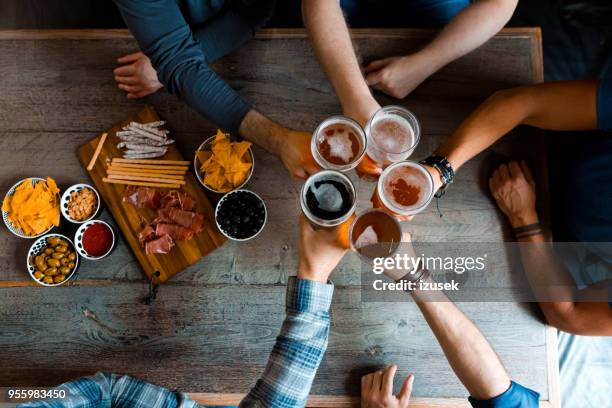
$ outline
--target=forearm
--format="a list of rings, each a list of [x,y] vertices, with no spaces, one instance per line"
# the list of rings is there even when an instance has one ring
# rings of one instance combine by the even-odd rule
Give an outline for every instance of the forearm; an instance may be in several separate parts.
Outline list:
[[[519,245],[521,257],[526,275],[533,292],[538,300],[541,309],[549,324],[563,331],[583,335],[612,335],[612,312],[606,302],[575,302],[576,285],[570,274],[555,254],[552,245],[542,233],[521,239]]]
[[[597,83],[592,81],[569,81],[567,82],[554,82],[523,87],[500,91],[491,96],[468,117],[437,152],[442,156],[446,156],[456,170],[473,157],[494,143],[517,126],[523,124],[549,130],[584,130],[597,128],[597,108],[596,103]]]
[[[241,123],[239,132],[243,137],[270,152],[278,156],[282,145],[286,140],[287,129],[253,109],[248,112]]]
[[[490,399],[504,393],[510,385],[510,380],[503,366],[495,352],[486,339],[473,322],[472,322],[441,292],[432,293],[416,291],[412,295],[437,339],[454,372],[469,392],[472,397],[479,399]]]
[[[356,120],[363,123],[369,113],[364,113],[370,109],[375,109],[375,101],[361,71],[358,60],[354,51],[348,28],[338,1],[334,0],[302,0],[302,13],[305,26],[309,34],[314,53],[332,85],[341,103],[345,113],[358,110],[355,106],[364,105],[362,117],[352,117]]]
[[[305,406],[312,383],[327,346],[329,327],[329,312],[333,291],[333,285],[317,281],[295,278],[290,278],[287,287],[286,317],[262,377],[241,403],[241,407],[260,406]]]
[[[461,57],[479,47],[502,29],[512,16],[518,0],[481,0],[473,3],[461,12],[438,34],[434,40],[420,52],[425,55],[431,63],[432,73],[438,70],[449,63]]]

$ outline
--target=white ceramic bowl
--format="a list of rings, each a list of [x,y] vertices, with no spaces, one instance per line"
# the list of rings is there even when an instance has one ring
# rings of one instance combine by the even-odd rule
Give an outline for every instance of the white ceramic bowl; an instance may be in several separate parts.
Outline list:
[[[98,212],[100,208],[100,197],[96,189],[90,185],[81,183],[70,186],[62,195],[60,202],[60,206],[61,212],[65,219],[72,223],[81,224],[93,219]],[[82,221],[78,221],[70,217],[68,211],[68,204],[70,200],[70,197],[73,192],[77,192],[85,188],[88,188],[93,192],[96,197],[96,205],[94,211],[90,217]]]
[[[72,271],[63,282],[51,284],[43,282],[35,278],[34,274],[36,271],[36,267],[29,262],[40,253],[41,249],[46,246],[48,237],[58,237],[68,242],[72,251],[76,250],[75,249],[74,243],[64,235],[51,233],[38,238],[31,246],[28,252],[26,260],[26,267],[32,279],[42,286],[53,287],[62,285],[71,279],[75,274],[79,265],[79,255],[75,252],[76,256],[75,261],[75,266]]]
[[[75,234],[75,245],[77,253],[81,256],[89,260],[97,260],[102,259],[109,255],[112,251],[115,245],[116,241],[116,236],[114,231],[112,227],[107,223],[101,220],[91,220],[82,224],[77,230]],[[87,253],[82,245],[82,241],[85,230],[90,226],[97,223],[104,225],[110,229],[112,237],[112,241],[111,245],[109,249],[104,255],[97,257],[92,256]]]
[[[258,195],[252,191],[244,189],[239,189],[227,193],[220,199],[216,206],[215,211],[215,219],[216,225],[219,230],[224,236],[233,241],[241,242],[248,241],[258,236],[265,227],[267,222],[267,208],[263,199]],[[264,220],[262,225],[258,232],[252,236],[248,238],[243,238],[241,239],[232,237],[224,231],[219,223],[218,218],[218,213],[221,205],[229,196],[239,192],[246,192],[255,196],[263,204],[264,212]]]
[[[204,178],[202,173],[200,169],[201,165],[197,156],[195,153],[194,160],[194,171],[198,180],[203,187],[209,191],[219,194],[225,194],[224,192],[220,192],[213,189],[204,183]],[[243,188],[250,180],[253,174],[255,165],[254,159],[254,155],[251,146],[248,150],[251,160],[252,165],[248,175],[243,183],[234,189],[229,192],[236,191]],[[208,150],[208,145],[214,140],[216,136],[211,136],[204,141],[198,148],[197,151]]]
[[[46,230],[39,234],[31,236],[24,234],[24,232],[11,223],[8,217],[8,213],[2,210],[2,217],[5,224],[11,233],[19,237],[28,239],[32,239],[40,237],[46,234],[55,226],[53,225]],[[13,185],[6,194],[5,198],[13,195],[16,189],[20,184],[28,179],[22,179]],[[43,182],[47,180],[42,178],[36,177],[30,177],[29,179],[32,180],[33,185],[35,185],[39,182]]]

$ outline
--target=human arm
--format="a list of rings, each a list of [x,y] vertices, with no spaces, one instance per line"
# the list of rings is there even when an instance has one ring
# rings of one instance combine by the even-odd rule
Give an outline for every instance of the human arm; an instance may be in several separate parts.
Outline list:
[[[240,407],[270,406],[289,406],[296,407],[305,406],[315,374],[326,350],[329,328],[329,311],[334,287],[328,280],[331,273],[346,252],[338,243],[338,230],[315,230],[301,215],[300,224],[300,258],[297,277],[290,279],[287,286],[286,317],[269,359],[267,366],[261,378],[241,403]]]
[[[519,0],[480,0],[474,2],[456,15],[436,37],[433,41],[417,52],[406,56],[387,58],[371,62],[366,68],[366,80],[369,85],[390,95],[397,98],[404,98],[430,76],[449,63],[465,55],[480,46],[501,30],[510,19]]]
[[[612,311],[607,302],[578,302],[574,300],[576,286],[570,274],[555,254],[552,244],[546,235],[536,230],[533,234],[518,239],[521,257],[527,278],[536,297],[543,300],[538,302],[549,324],[563,331],[579,335],[612,336]],[[503,213],[507,216],[512,227],[516,228],[539,223],[536,207],[535,183],[529,169],[525,163],[520,166],[514,161],[508,165],[504,165],[494,172],[489,182],[491,192]]]
[[[161,83],[172,93],[184,100],[196,111],[225,130],[238,134],[280,157],[292,175],[303,178],[317,170],[310,153],[310,134],[293,131],[283,127],[256,111],[243,99],[207,65],[208,58],[204,53],[205,49],[194,36],[177,3],[172,0],[157,0],[152,2],[141,0],[115,0],[122,15],[144,54],[149,58]]]
[[[80,408],[101,407],[124,408],[147,408],[153,406],[161,406],[169,408],[196,408],[197,404],[188,398],[186,394],[174,392],[132,377],[103,373],[98,373],[93,376],[80,378],[60,385],[55,389],[65,392],[66,397],[62,399],[34,401],[18,405],[19,408]]]
[[[302,0],[302,14],[305,26],[309,35],[315,55],[322,66],[340,101],[345,115],[351,117],[363,126],[380,106],[373,97],[370,90],[363,77],[351,40],[348,28],[338,0]]]

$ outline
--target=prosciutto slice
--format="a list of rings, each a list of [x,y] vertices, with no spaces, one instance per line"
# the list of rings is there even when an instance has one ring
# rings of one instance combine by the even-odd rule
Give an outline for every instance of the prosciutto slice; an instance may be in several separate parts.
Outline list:
[[[152,240],[156,238],[156,229],[154,229],[152,225],[148,224],[144,226],[144,228],[139,232],[138,237],[138,239],[141,245],[143,245],[147,242]]]
[[[194,231],[194,233],[198,233],[202,231],[204,223],[204,219],[203,215],[195,212],[190,211],[186,211],[175,208],[171,208],[168,214],[169,218],[175,223],[190,229]]]
[[[171,191],[163,197],[161,203],[161,207],[164,208],[172,207],[187,211],[193,211],[196,203],[194,199],[188,194],[174,190]]]
[[[160,208],[163,195],[161,192],[153,188],[145,187],[128,186],[125,190],[123,201],[131,204],[138,208],[144,208],[146,207],[154,209]]]
[[[187,241],[193,238],[194,234],[194,231],[188,228],[175,224],[169,224],[161,223],[157,225],[153,235],[159,236],[168,235],[175,241]]]
[[[146,254],[168,254],[171,250],[174,245],[173,239],[167,234],[165,234],[156,239],[150,241],[145,244],[145,250]]]

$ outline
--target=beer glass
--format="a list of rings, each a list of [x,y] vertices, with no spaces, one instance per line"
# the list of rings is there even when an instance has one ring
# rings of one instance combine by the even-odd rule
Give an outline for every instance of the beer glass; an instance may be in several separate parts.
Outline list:
[[[342,116],[333,116],[323,121],[316,129],[311,140],[311,150],[313,157],[319,166],[325,169],[331,169],[346,172],[356,167],[364,156],[366,151],[367,141],[364,131],[360,125],[352,119]]]
[[[323,170],[312,175],[308,178],[302,187],[300,195],[300,200],[301,210],[312,225],[316,228],[321,228],[330,229],[338,226],[350,219],[355,210],[356,202],[356,191],[353,184],[349,178],[341,172],[334,170]]]

